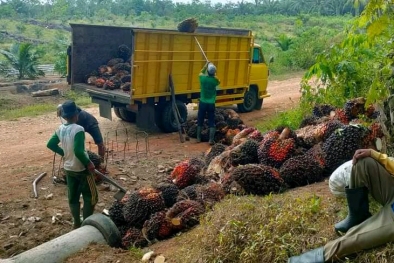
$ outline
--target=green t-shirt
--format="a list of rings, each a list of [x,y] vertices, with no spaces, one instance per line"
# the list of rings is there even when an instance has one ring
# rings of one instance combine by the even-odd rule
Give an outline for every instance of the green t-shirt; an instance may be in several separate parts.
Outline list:
[[[216,89],[220,82],[216,77],[214,77],[206,75],[200,75],[199,77],[200,83],[200,87],[201,91],[200,96],[200,101],[204,103],[208,103],[215,104],[216,100]]]

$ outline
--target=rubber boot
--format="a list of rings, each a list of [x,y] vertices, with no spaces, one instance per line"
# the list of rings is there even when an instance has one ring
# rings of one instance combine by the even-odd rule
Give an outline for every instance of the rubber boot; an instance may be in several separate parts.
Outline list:
[[[81,226],[80,211],[80,204],[69,204],[69,205],[73,219],[74,230],[80,227]]]
[[[209,143],[210,145],[214,145],[215,144],[214,139],[216,131],[216,128],[214,127],[210,127],[209,130]]]
[[[95,205],[91,206],[93,205],[85,205],[84,203],[83,210],[83,220],[84,220],[88,217],[92,215],[94,213]]]
[[[371,216],[369,210],[368,191],[366,187],[350,189],[349,187],[346,187],[345,190],[348,206],[348,211],[349,209],[348,215],[345,219],[336,224],[335,225],[335,230],[338,234],[345,233],[351,228],[359,224],[367,219]]]
[[[325,262],[324,255],[324,247],[320,247],[320,248],[315,249],[305,253],[298,256],[295,256],[288,259],[288,263],[323,263]]]
[[[197,142],[201,142],[201,138],[202,128],[201,126],[197,126]]]

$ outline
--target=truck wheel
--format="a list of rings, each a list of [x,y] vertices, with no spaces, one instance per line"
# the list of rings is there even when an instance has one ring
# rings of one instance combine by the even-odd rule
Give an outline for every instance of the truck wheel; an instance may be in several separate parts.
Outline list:
[[[262,108],[263,103],[263,99],[258,99],[256,105],[254,109],[257,110],[261,110]]]
[[[124,107],[120,107],[122,108],[119,108],[119,112],[122,120],[124,120],[124,121],[133,123],[136,122],[136,113],[133,112],[128,110]]]
[[[163,109],[162,114],[162,122],[161,126],[163,131],[168,133],[177,131],[178,129],[177,125],[172,109],[172,103],[171,101],[166,103]],[[186,106],[183,102],[179,101],[176,101],[176,104],[183,121],[185,122],[187,119],[187,114],[188,114]]]
[[[114,112],[117,117],[121,119],[122,119],[120,112],[120,108],[118,107],[114,107]]]
[[[244,113],[253,111],[253,109],[255,109],[257,102],[257,96],[256,92],[250,90],[246,92],[244,96],[244,102],[241,104],[237,104],[239,112]]]

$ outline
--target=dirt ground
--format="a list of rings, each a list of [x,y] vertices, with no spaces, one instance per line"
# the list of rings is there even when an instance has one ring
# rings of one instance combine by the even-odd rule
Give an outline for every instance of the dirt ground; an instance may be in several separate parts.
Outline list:
[[[59,158],[55,162],[55,169],[53,169],[53,153],[46,148],[46,142],[60,123],[55,112],[32,118],[25,117],[12,121],[0,121],[0,170],[2,171],[0,189],[0,258],[7,258],[20,253],[68,232],[72,229],[65,185],[53,183],[52,178],[53,172],[57,175]],[[181,144],[177,133],[167,134],[146,134],[142,132],[137,132],[134,125],[122,121],[114,115],[112,121],[99,117],[98,107],[85,109],[99,119],[101,129],[111,151],[107,159],[109,174],[126,188],[132,190],[161,180],[167,177],[174,165],[185,158],[192,156],[202,155],[209,147],[207,143],[197,144],[194,139]],[[300,97],[299,88],[300,77],[296,77],[282,81],[271,81],[268,88],[272,96],[264,101],[263,110],[240,115],[243,120],[249,127],[295,105]],[[128,262],[128,252],[114,249],[104,246],[92,245],[67,262]],[[105,185],[98,185],[100,201],[96,207],[96,212],[101,212],[112,204],[115,190]],[[41,172],[46,172],[46,176],[37,184],[38,198],[34,198],[32,183]],[[92,151],[96,151],[91,137],[87,135],[88,141],[88,146]],[[162,249],[171,245],[170,239]],[[2,92],[9,92],[6,90],[0,90],[0,97]],[[58,97],[53,103],[57,106]],[[190,112],[191,116],[196,113]]]

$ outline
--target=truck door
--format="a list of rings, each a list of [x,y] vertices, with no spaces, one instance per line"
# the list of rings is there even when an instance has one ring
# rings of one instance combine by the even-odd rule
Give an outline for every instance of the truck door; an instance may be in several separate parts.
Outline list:
[[[67,68],[67,80],[68,84],[71,84],[71,46],[68,46],[67,51],[66,70]]]
[[[254,47],[253,49],[253,53],[250,77],[250,83],[251,85],[255,85],[258,87],[260,96],[266,94],[266,91],[268,83],[268,68],[263,56],[262,52],[260,47]]]

